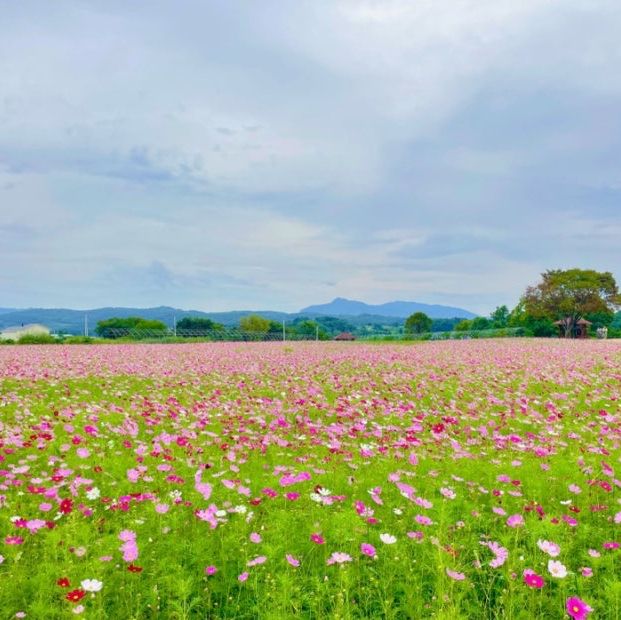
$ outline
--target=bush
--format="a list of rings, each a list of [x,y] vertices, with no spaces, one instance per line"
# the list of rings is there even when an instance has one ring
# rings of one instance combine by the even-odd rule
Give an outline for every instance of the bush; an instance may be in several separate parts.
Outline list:
[[[17,344],[57,344],[59,341],[51,335],[47,334],[25,334],[18,339]]]
[[[62,340],[63,344],[90,344],[94,342],[93,338],[85,336],[69,336]]]

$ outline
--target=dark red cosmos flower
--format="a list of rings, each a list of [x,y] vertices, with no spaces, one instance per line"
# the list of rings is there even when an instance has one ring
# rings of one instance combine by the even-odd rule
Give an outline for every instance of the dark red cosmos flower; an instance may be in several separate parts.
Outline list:
[[[62,500],[59,508],[60,512],[64,514],[68,514],[72,512],[73,508],[73,502],[72,500],[67,498]]]
[[[80,601],[86,594],[85,590],[77,589],[72,591],[71,591],[67,594],[65,598],[69,601],[74,603]]]
[[[129,564],[127,567],[128,571],[135,573],[139,573],[142,572],[143,568],[144,567],[137,566],[133,564]]]
[[[70,582],[68,578],[64,577],[61,578],[57,580],[57,585],[64,588],[70,586]]]

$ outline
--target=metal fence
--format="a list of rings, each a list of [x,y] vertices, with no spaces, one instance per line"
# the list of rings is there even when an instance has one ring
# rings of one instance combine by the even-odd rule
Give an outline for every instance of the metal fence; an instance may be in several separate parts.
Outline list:
[[[220,341],[224,342],[291,341],[305,341],[332,340],[337,334],[327,335],[323,332],[316,331],[312,333],[298,333],[292,330],[287,332],[286,326],[283,330],[263,332],[248,331],[232,327],[215,330],[183,329],[160,329],[106,328],[98,335],[107,339],[150,340],[200,340],[216,342]],[[356,340],[363,341],[406,341],[491,338],[510,337],[517,337],[525,335],[523,328],[504,328],[474,331],[457,331],[431,332],[420,334],[406,334],[402,333],[382,334],[356,334]]]
[[[171,330],[116,328],[105,328],[101,332],[100,336],[107,339],[157,340],[171,339],[198,339],[212,341],[281,341],[293,340],[312,341],[320,339],[318,333],[307,334],[293,333],[288,333],[284,330],[265,332],[246,331],[236,328],[229,328],[214,330],[182,329]]]

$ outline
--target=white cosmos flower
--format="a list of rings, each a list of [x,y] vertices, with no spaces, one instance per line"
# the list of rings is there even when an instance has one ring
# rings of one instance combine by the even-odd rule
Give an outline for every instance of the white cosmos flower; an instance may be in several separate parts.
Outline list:
[[[90,500],[95,500],[99,498],[100,496],[100,491],[97,487],[93,487],[93,488],[88,491],[87,490],[86,497]]]
[[[87,592],[98,592],[102,589],[103,585],[101,581],[94,579],[87,579],[81,581],[81,585],[83,590]]]
[[[559,561],[553,560],[548,560],[548,570],[553,577],[560,578],[565,578],[567,575],[567,570],[565,566]]]
[[[396,537],[388,533],[383,533],[381,534],[380,535],[380,540],[385,544],[392,544],[396,543],[397,539]]]

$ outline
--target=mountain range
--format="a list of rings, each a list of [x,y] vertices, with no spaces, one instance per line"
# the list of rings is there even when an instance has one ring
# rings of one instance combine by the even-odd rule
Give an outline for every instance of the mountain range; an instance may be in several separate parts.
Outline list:
[[[300,314],[344,316],[375,315],[379,316],[405,318],[416,312],[422,312],[431,318],[473,318],[477,315],[462,308],[440,305],[433,305],[408,301],[394,301],[376,305],[372,305],[359,301],[337,297],[331,303],[309,306],[300,310]]]
[[[56,308],[38,308],[20,309],[0,308],[0,329],[23,324],[40,323],[49,327],[52,331],[77,334],[84,332],[85,318],[92,333],[98,321],[116,317],[139,316],[148,319],[159,320],[172,327],[174,322],[186,317],[203,317],[228,326],[237,326],[241,317],[251,314],[258,314],[274,321],[292,321],[301,317],[331,316],[347,319],[348,323],[357,326],[372,324],[387,325],[398,325],[413,312],[422,311],[432,318],[470,318],[477,315],[463,309],[446,306],[397,301],[379,305],[370,305],[359,301],[337,298],[328,304],[310,306],[297,313],[288,313],[266,310],[251,311],[247,310],[220,312],[206,312],[195,310],[184,310],[166,306],[149,308],[108,307],[83,310]]]

